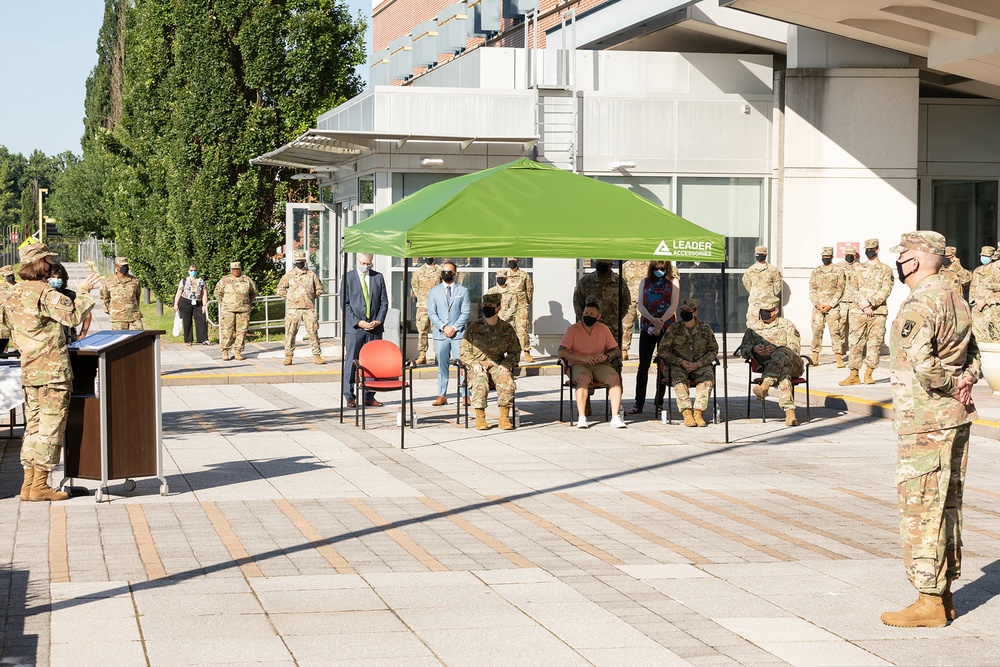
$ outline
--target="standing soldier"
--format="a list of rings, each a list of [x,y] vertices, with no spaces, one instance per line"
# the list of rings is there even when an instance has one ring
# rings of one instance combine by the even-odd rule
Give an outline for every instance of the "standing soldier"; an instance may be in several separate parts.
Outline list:
[[[588,302],[598,302],[601,315],[601,322],[611,330],[612,337],[617,341],[621,330],[622,319],[620,307],[627,308],[630,297],[628,286],[612,269],[612,261],[603,259],[594,260],[595,271],[582,275],[573,293],[573,300],[577,321],[582,321],[583,312]]]
[[[937,274],[944,260],[945,238],[935,231],[919,231],[903,234],[899,245],[891,250],[900,253],[896,264],[899,277],[911,291],[894,320],[890,340],[894,425],[898,438],[896,478],[904,566],[909,580],[918,592],[918,599],[906,609],[881,614],[882,623],[898,627],[944,627],[955,616],[950,583],[960,576],[963,487],[966,469],[971,421],[977,418],[971,392],[980,375],[981,360],[971,326],[971,312],[959,293],[945,286]]]
[[[235,347],[234,360],[244,360],[243,353],[245,338],[249,325],[251,309],[257,296],[257,291],[254,281],[248,276],[242,275],[241,262],[230,262],[230,275],[223,277],[217,284],[214,291],[215,298],[218,303],[219,313],[220,339],[223,361],[228,361],[230,348]]]
[[[0,303],[2,303],[11,292],[15,283],[13,270],[11,265],[6,265],[0,268],[0,276],[3,280],[0,283]],[[0,340],[6,339],[9,344],[11,336],[11,330],[0,321]],[[1,353],[6,347],[5,344],[0,350]]]
[[[831,337],[831,348],[836,358],[840,360],[840,354],[843,344],[840,338],[839,305],[845,288],[845,277],[842,267],[832,264],[833,254],[833,247],[822,247],[821,264],[813,270],[810,277],[810,298],[814,306],[812,314],[812,362],[814,366],[819,364],[819,357],[822,347],[824,329],[828,327]]]
[[[502,299],[498,293],[488,293],[482,297],[482,318],[468,326],[460,348],[460,360],[467,368],[471,397],[471,405],[476,411],[476,430],[488,430],[485,414],[489,384],[491,378],[497,390],[497,403],[499,410],[499,428],[503,430],[514,429],[509,417],[516,389],[515,377],[521,352],[521,345],[514,327],[497,316]]]
[[[841,387],[861,384],[859,373],[863,359],[866,367],[864,378],[864,384],[874,384],[873,372],[878,366],[881,350],[884,340],[888,310],[886,303],[893,286],[893,278],[892,269],[878,259],[879,244],[877,239],[868,239],[865,243],[865,253],[868,260],[856,273],[858,296],[856,303],[851,309],[850,336],[849,377],[840,382]]]
[[[428,335],[431,331],[431,323],[427,313],[427,299],[430,289],[441,282],[440,269],[433,257],[425,257],[422,265],[415,269],[411,282],[411,294],[416,301],[415,323],[418,334],[418,356],[414,363],[423,364],[427,363]]]
[[[533,299],[533,285],[530,275],[519,269],[518,259],[514,257],[507,257],[508,268],[505,273],[507,280],[507,288],[516,296],[517,306],[513,323],[519,339],[524,355],[524,361],[529,364],[534,361],[530,354],[531,348],[528,333],[530,327],[529,316],[529,309]]]
[[[972,277],[972,273],[963,267],[960,259],[956,254],[956,248],[953,246],[946,246],[945,264],[940,273],[944,279],[946,277],[952,279],[953,284],[957,285],[956,289],[961,293],[969,286]]]
[[[632,337],[633,328],[638,312],[637,308],[639,295],[639,285],[648,273],[649,262],[640,260],[630,260],[624,263],[622,272],[630,293],[630,302],[622,323],[623,336],[622,343],[622,361],[629,359],[628,353]]]
[[[100,294],[105,310],[109,316],[112,330],[140,330],[144,329],[139,303],[141,288],[138,279],[129,273],[128,259],[122,257],[115,257],[115,274],[104,281]]]
[[[969,289],[969,303],[971,308],[973,332],[979,341],[987,340],[988,331],[989,313],[987,309],[987,295],[983,288],[983,280],[995,267],[991,267],[992,255],[996,252],[996,248],[992,246],[983,246],[979,257],[981,265],[973,271]]]
[[[317,316],[315,306],[315,300],[323,291],[322,284],[314,272],[306,267],[306,253],[302,250],[296,250],[293,255],[294,267],[281,278],[277,287],[277,295],[286,299],[285,316],[285,356],[284,365],[292,365],[296,336],[301,322],[306,328],[315,364],[326,364],[319,341]]]
[[[755,257],[756,263],[747,269],[742,278],[743,285],[749,294],[746,321],[748,326],[758,320],[758,312],[763,308],[761,304],[770,302],[772,297],[776,297],[780,300],[782,293],[782,275],[778,269],[766,261],[768,250],[766,246],[760,245],[755,247]]]
[[[779,405],[786,413],[786,426],[797,426],[793,388],[790,379],[800,377],[805,369],[800,352],[800,334],[790,320],[778,316],[780,301],[776,295],[761,301],[757,318],[748,328],[734,355],[746,359],[754,358],[761,370],[762,376],[761,383],[753,388],[754,396],[764,402],[771,387],[777,385],[779,394]]]
[[[841,349],[834,349],[837,368],[844,368],[845,364],[842,355],[846,355],[849,349],[850,331],[850,312],[855,308],[858,297],[858,271],[861,265],[857,260],[857,252],[854,244],[847,244],[844,250],[844,262],[837,264],[845,273],[845,283],[844,292],[839,305],[839,318]]]
[[[513,291],[509,289],[506,275],[502,273],[498,273],[496,277],[496,284],[487,291],[487,294],[500,294],[501,300],[498,312],[500,319],[514,326],[514,322],[517,309],[517,298]]]
[[[50,487],[48,483],[49,474],[59,462],[64,444],[73,377],[63,326],[78,327],[95,304],[90,294],[100,279],[99,274],[91,274],[79,287],[75,301],[48,286],[53,254],[45,244],[33,243],[20,251],[21,267],[19,273],[22,280],[0,299],[0,322],[11,330],[21,356],[21,376],[26,421],[20,454],[24,477],[20,493],[20,501],[65,501],[69,496]]]

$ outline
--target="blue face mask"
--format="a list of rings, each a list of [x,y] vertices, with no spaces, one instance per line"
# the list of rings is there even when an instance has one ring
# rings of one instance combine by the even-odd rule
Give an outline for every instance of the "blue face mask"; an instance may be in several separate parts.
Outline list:
[[[198,273],[196,270],[189,270],[189,276],[194,277],[196,277]]]
[[[64,283],[63,279],[59,278],[49,278],[48,283],[52,288],[57,290],[62,288]]]
[[[658,278],[662,278],[666,275],[666,271],[664,270],[658,269],[654,269],[654,276]]]
[[[981,263],[983,266],[987,265],[991,262],[991,258],[986,256],[982,256],[980,257]]]

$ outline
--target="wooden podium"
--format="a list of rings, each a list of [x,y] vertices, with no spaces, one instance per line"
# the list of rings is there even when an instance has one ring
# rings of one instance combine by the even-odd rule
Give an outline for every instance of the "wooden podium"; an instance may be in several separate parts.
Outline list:
[[[125,479],[126,491],[134,490],[136,477],[156,477],[161,481],[160,494],[165,495],[170,491],[163,474],[160,363],[159,337],[164,331],[100,331],[68,346],[74,376],[64,450],[65,482],[75,478],[101,480],[94,498],[100,503],[107,494],[108,480]]]

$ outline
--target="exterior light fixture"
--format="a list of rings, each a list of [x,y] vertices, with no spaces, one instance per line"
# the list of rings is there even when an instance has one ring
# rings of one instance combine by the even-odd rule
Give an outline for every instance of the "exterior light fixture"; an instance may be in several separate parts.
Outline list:
[[[611,169],[617,171],[625,171],[629,169],[633,169],[636,167],[636,163],[632,161],[613,161],[611,164]]]
[[[336,172],[340,170],[340,166],[328,165],[322,165],[320,166],[313,167],[312,171],[315,173],[331,173]]]
[[[444,163],[443,159],[439,158],[422,158],[420,161],[420,166],[425,167],[441,167]]]
[[[290,176],[294,180],[316,180],[316,174],[305,173],[297,173]]]

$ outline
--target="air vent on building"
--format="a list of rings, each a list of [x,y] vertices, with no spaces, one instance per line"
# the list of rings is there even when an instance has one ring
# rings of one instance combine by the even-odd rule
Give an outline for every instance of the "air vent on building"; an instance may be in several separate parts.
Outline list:
[[[390,75],[391,79],[407,79],[412,77],[413,73],[412,48],[411,35],[405,35],[391,42],[389,47],[390,55]]]
[[[501,30],[501,18],[502,0],[469,0],[467,7],[472,18],[469,22],[470,36],[479,37],[489,37]]]
[[[450,5],[440,12],[437,17],[438,29],[438,49],[440,53],[459,53],[465,50],[470,29],[467,6],[463,1]]]
[[[374,86],[379,85],[391,85],[392,77],[390,71],[390,53],[389,49],[383,49],[371,55],[369,61],[370,65],[369,78],[370,85]]]
[[[438,43],[437,20],[433,19],[419,24],[412,30],[412,66],[417,67],[425,67],[430,68],[438,63]]]
[[[503,0],[503,16],[507,18],[521,18],[529,11],[533,10],[538,11],[538,0]]]

